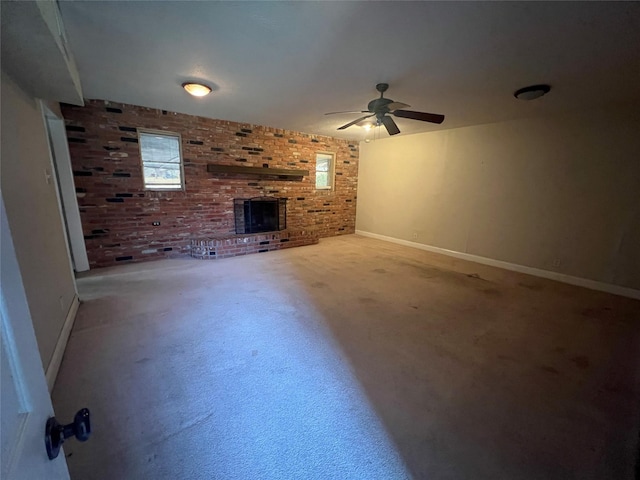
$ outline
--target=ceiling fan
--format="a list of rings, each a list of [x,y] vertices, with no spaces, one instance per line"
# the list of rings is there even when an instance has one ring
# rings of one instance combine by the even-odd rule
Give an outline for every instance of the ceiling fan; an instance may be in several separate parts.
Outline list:
[[[397,135],[400,131],[394,120],[388,114],[398,117],[440,124],[444,121],[444,115],[406,110],[403,109],[411,105],[400,102],[396,102],[390,99],[382,97],[384,93],[390,86],[385,83],[378,83],[375,88],[380,92],[380,97],[369,102],[367,109],[369,110],[357,111],[331,112],[324,115],[351,113],[367,113],[367,115],[361,117],[338,128],[338,130],[342,130],[359,123],[368,118],[375,116],[377,125],[384,125],[390,135]]]

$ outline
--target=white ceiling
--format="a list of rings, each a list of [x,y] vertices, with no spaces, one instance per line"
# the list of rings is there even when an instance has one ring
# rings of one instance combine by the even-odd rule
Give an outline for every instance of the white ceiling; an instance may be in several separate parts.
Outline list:
[[[60,2],[61,11],[80,74],[85,97],[147,106],[196,115],[354,139],[364,139],[364,130],[356,126],[340,132],[335,129],[358,115],[323,116],[324,112],[366,109],[367,102],[376,97],[375,83],[390,82],[389,98],[410,104],[413,110],[446,114],[445,122],[440,126],[411,120],[396,119],[403,134],[449,128],[614,104],[640,103],[640,2],[507,2],[119,2]],[[515,100],[512,95],[517,88],[536,83],[551,83],[552,92],[540,100],[529,102]],[[214,93],[202,99],[191,97],[179,87],[185,80],[200,80],[213,86]]]

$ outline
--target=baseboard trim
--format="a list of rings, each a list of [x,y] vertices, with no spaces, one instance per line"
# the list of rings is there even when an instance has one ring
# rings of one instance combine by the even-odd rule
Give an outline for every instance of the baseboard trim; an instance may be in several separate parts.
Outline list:
[[[45,375],[49,392],[51,392],[55,383],[71,331],[74,324],[79,305],[79,298],[75,293],[73,299],[66,317],[52,356],[46,371]]]
[[[479,256],[436,247],[369,232],[360,230],[356,230],[355,234],[397,244],[453,257],[478,263],[549,279],[594,290],[601,291],[640,300],[640,290],[620,286],[545,270]]]

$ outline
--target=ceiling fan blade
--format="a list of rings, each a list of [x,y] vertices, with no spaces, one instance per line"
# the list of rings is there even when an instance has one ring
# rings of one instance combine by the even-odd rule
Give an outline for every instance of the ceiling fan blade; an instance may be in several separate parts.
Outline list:
[[[400,133],[400,131],[393,119],[390,117],[386,115],[382,117],[382,122],[390,135],[394,135]]]
[[[374,116],[376,114],[371,114],[364,116],[353,121],[338,128],[338,130],[342,130],[347,128],[358,123],[359,122],[367,118]]]
[[[396,110],[405,108],[410,106],[410,105],[400,102],[392,102],[386,105],[390,112],[392,112]]]
[[[405,110],[395,110],[393,113],[394,116],[433,123],[440,124],[444,121],[444,115],[422,112],[413,111]]]
[[[366,111],[342,111],[325,113],[324,115],[343,114],[347,114],[366,113],[370,113],[368,110]]]

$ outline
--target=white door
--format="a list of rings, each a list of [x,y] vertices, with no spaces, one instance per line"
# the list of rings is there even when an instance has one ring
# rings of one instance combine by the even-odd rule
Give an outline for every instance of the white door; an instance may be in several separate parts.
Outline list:
[[[55,460],[49,461],[45,446],[44,435],[46,421],[53,411],[37,346],[33,327],[2,198],[0,194],[0,368],[0,422],[1,455],[0,460],[0,478],[8,480],[70,479],[63,450]]]

